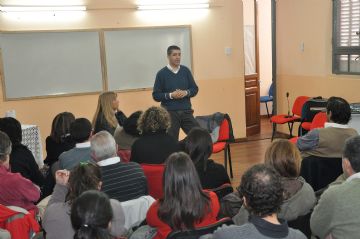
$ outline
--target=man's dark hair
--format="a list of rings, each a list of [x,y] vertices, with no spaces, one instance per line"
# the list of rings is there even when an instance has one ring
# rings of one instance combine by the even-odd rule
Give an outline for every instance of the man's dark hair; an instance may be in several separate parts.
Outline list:
[[[180,47],[179,47],[175,45],[172,45],[168,47],[167,50],[167,54],[168,56],[171,55],[172,51],[175,50],[181,50]]]
[[[349,160],[350,163],[352,168],[355,172],[360,172],[360,136],[355,136],[346,140],[343,152],[343,157]]]
[[[88,140],[90,136],[92,131],[92,127],[91,123],[88,119],[84,118],[77,118],[72,124],[71,122],[70,130],[70,134],[73,139],[76,143],[80,143],[84,142]]]
[[[327,107],[327,113],[331,112],[331,118],[330,118],[334,123],[343,124],[348,124],[351,118],[351,111],[349,103],[344,99],[339,97],[333,97],[335,96],[328,98]]]
[[[283,202],[283,186],[280,177],[275,170],[263,164],[259,164],[252,167],[243,174],[241,181],[241,183],[238,189],[240,195],[245,197],[247,202],[246,208],[250,214],[255,215],[260,217],[264,217],[280,211],[280,207]]]

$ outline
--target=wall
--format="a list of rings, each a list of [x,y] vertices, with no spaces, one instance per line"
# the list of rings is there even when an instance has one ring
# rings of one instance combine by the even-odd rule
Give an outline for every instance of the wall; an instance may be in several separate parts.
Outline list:
[[[258,20],[258,29],[259,51],[259,56],[260,88],[260,96],[268,95],[268,91],[270,86],[272,82],[272,43],[271,36],[272,32],[271,25],[271,1],[267,0],[257,0]],[[260,115],[267,115],[265,104],[260,104]],[[272,111],[272,103],[270,101],[268,104],[270,114]]]
[[[204,115],[219,111],[229,113],[232,119],[236,139],[246,137],[245,126],[244,83],[243,35],[242,2],[237,0],[227,0],[222,2],[215,7],[192,15],[180,12],[167,14],[161,13],[138,12],[133,9],[108,9],[90,10],[86,12],[83,18],[73,22],[65,22],[58,19],[49,20],[45,23],[21,19],[10,20],[0,13],[0,30],[9,31],[76,29],[119,28],[170,25],[192,25],[193,72],[200,89],[199,94],[192,100],[196,115]],[[56,114],[63,111],[73,112],[78,117],[85,117],[92,119],[97,103],[97,95],[92,95],[13,101],[3,101],[0,94],[0,112],[2,116],[7,109],[15,109],[18,119],[25,124],[35,124],[40,126],[43,141],[50,131],[51,121]],[[120,107],[127,115],[138,109],[145,109],[152,105],[156,105],[151,96],[151,91],[139,91],[119,93]],[[232,54],[228,57],[224,53],[224,47],[232,47]]]
[[[360,97],[358,91],[360,87],[360,77],[356,76],[336,75],[332,74],[332,1],[324,0],[276,0],[277,8],[277,30],[276,34],[277,40],[277,83],[278,113],[287,112],[286,100],[285,95],[287,91],[290,93],[291,104],[296,97],[301,95],[329,97],[333,95],[342,97],[346,99],[350,102],[360,102]],[[304,42],[304,52],[300,47]],[[282,128],[285,133],[287,128]]]

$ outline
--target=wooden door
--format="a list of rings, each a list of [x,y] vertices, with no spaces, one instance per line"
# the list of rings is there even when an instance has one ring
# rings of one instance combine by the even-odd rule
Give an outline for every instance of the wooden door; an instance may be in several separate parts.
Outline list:
[[[244,26],[248,31],[244,31],[244,47],[245,55],[245,92],[246,126],[246,135],[249,136],[261,133],[260,132],[260,96],[259,79],[260,71],[259,73],[258,35],[257,28],[258,30],[257,11],[257,1],[253,0],[248,0],[246,4],[251,4],[254,8],[253,15],[249,15],[249,18],[254,18],[253,32],[250,26]],[[255,36],[247,38],[251,33],[252,31]],[[254,44],[254,51],[251,50],[251,44]],[[247,43],[245,44],[245,39],[247,39]],[[253,39],[255,41],[249,41]]]
[[[245,76],[245,98],[246,120],[246,132],[247,136],[249,136],[260,133],[260,93],[258,75],[256,74],[251,74],[253,75],[249,75]]]

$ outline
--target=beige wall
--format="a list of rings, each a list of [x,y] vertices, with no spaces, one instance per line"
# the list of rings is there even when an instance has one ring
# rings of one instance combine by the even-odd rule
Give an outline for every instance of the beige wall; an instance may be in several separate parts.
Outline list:
[[[350,102],[360,102],[360,97],[359,93],[360,85],[360,76],[332,75],[332,46],[331,42],[332,36],[332,1],[324,0],[278,0],[277,3],[277,89],[278,105],[278,113],[285,112],[287,108],[285,95],[287,91],[290,93],[291,104],[297,96],[303,95],[328,97],[334,95],[342,97],[346,99]],[[304,42],[304,51],[300,51],[300,44]]]
[[[9,20],[0,14],[0,30],[11,31],[37,30],[82,29],[113,28],[170,25],[192,25],[193,72],[200,89],[199,94],[192,100],[196,115],[210,114],[217,111],[229,113],[232,118],[235,136],[239,138],[245,137],[244,77],[242,5],[241,1],[235,0],[226,0],[221,4],[193,17],[179,13],[161,16],[158,12],[156,19],[148,15],[141,14],[133,9],[93,10],[87,11],[84,19],[70,23],[54,21],[40,22],[34,22],[18,20]],[[64,111],[71,111],[78,117],[86,117],[91,119],[95,110],[97,101],[97,95],[87,95],[85,96],[77,96],[15,101],[0,101],[0,112],[2,116],[7,109],[16,109],[17,118],[23,123],[40,125],[43,140],[49,133],[52,119],[58,113]],[[127,114],[139,109],[145,109],[152,105],[156,105],[151,96],[151,91],[119,93],[120,108]],[[224,54],[224,47],[231,47],[233,52],[229,57]]]

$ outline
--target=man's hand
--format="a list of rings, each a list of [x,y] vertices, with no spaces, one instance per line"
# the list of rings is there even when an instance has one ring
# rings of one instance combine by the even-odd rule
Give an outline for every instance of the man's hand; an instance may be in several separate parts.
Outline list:
[[[172,98],[175,99],[180,99],[185,97],[186,95],[187,97],[188,92],[185,90],[181,90],[177,89],[177,90],[172,92],[171,95]]]
[[[70,171],[66,170],[59,170],[57,171],[56,171],[55,175],[56,183],[66,186],[68,182],[70,174]]]

